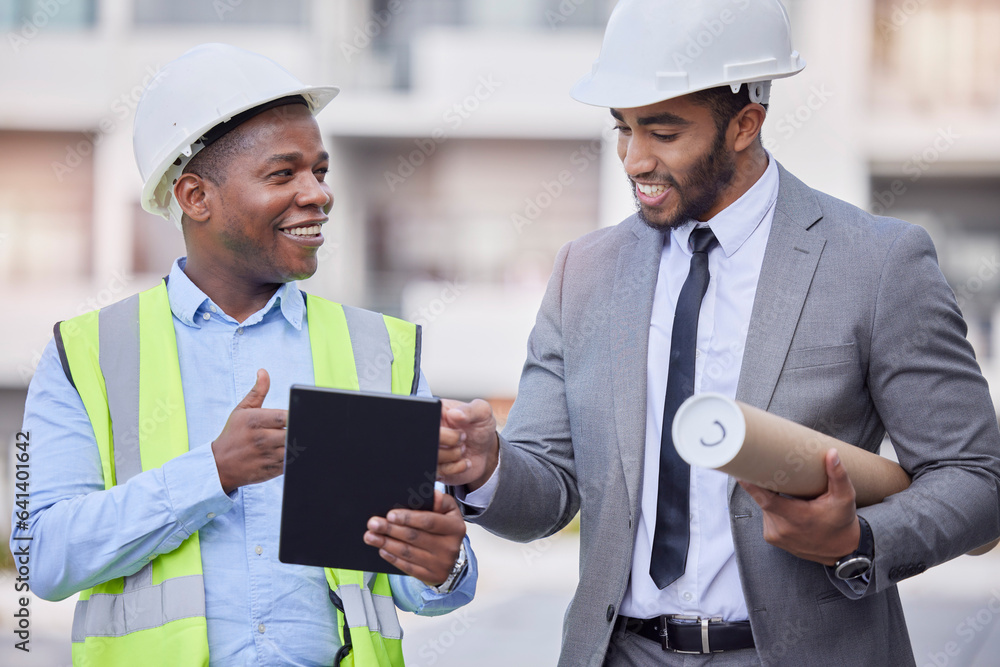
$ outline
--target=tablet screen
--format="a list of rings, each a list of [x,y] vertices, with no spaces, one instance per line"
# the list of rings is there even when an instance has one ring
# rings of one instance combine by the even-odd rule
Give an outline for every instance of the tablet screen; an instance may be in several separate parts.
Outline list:
[[[279,560],[287,563],[401,574],[399,570],[378,556],[378,550],[362,541],[369,517],[386,515],[390,509],[401,507],[432,511],[438,448],[441,406],[439,399],[340,390],[293,385],[290,394],[285,453]]]

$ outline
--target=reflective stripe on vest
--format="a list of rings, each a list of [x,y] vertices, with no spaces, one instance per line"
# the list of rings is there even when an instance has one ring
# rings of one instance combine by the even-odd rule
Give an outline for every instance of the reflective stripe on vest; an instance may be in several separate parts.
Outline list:
[[[314,297],[308,297],[307,302],[310,331],[341,332],[347,328],[350,345],[343,349],[341,336],[311,337],[315,382],[317,386],[401,394],[416,394],[419,378],[420,326],[345,305],[341,311],[314,308]],[[349,667],[375,665],[403,665],[402,634],[387,574],[325,568],[326,580],[342,601],[344,611],[338,610],[338,633],[342,644],[350,643],[350,650],[337,667]],[[353,349],[369,349],[360,362],[353,356]],[[354,363],[334,363],[334,359],[353,359]]]
[[[373,594],[370,588],[374,583],[375,577],[374,573],[364,573],[364,584],[340,584],[336,592],[342,598],[348,628],[367,627],[388,639],[402,639],[403,632],[395,612],[395,606],[391,596]]]
[[[176,341],[165,283],[94,313],[88,313],[56,326],[56,340],[67,376],[80,394],[97,437],[106,489],[160,465],[189,449]],[[98,585],[81,593],[73,623],[73,664],[130,665],[142,656],[143,665],[204,665],[208,663],[204,586],[197,532],[172,551],[154,558],[135,574]],[[356,308],[344,307],[312,296],[306,298],[314,372],[317,386],[410,394],[415,391],[419,376],[419,326]],[[402,665],[401,633],[386,575],[371,576],[370,610],[363,625],[355,619],[358,599],[368,612],[361,589],[344,594],[351,598],[350,633],[361,644],[355,652],[357,665]],[[365,573],[327,569],[327,579],[361,580]],[[354,349],[361,351],[362,368],[354,363]],[[341,636],[344,619],[338,611]]]

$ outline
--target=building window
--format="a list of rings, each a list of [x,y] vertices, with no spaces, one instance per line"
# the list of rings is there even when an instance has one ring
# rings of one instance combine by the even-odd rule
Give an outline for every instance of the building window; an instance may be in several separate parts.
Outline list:
[[[211,2],[207,0],[136,0],[134,10],[134,20],[137,25],[189,24],[206,23],[263,24],[271,25],[300,26],[306,23],[307,4],[306,0],[285,0],[281,2],[270,0],[215,0]]]
[[[997,234],[997,212],[1000,208],[1000,177],[984,175],[973,176],[927,175],[917,181],[910,175],[885,172],[871,180],[875,200],[874,211],[922,225],[934,241],[941,270],[950,284],[969,327],[968,339],[973,343],[982,364],[991,366],[1000,359],[1000,306],[1000,238]]]
[[[23,28],[27,24],[37,31],[48,27],[71,29],[90,28],[96,23],[96,0],[60,0],[56,1],[32,0],[0,0],[0,29],[7,30]]]
[[[93,159],[86,135],[79,133],[0,131],[0,280],[8,284],[40,279],[88,278],[92,265]]]
[[[560,246],[598,227],[599,161],[590,158],[591,142],[552,140],[453,139],[435,146],[433,154],[425,155],[416,148],[435,144],[430,139],[340,138],[337,145],[356,169],[345,186],[365,205],[369,305],[384,312],[398,313],[400,293],[412,281],[454,281],[496,285],[544,284]]]
[[[401,89],[410,88],[410,45],[415,35],[426,29],[441,26],[459,26],[487,30],[493,29],[531,31],[543,34],[564,29],[585,28],[602,31],[615,4],[613,0],[513,0],[502,2],[484,2],[477,0],[410,0],[410,4],[399,4],[399,0],[372,0],[372,16],[394,16],[373,39],[375,53],[392,68],[392,86]]]
[[[876,0],[873,44],[874,56],[873,97],[884,108],[914,107],[918,108],[955,107],[988,110],[1000,108],[1000,39],[1000,5],[993,0],[936,0],[932,2],[899,2],[892,0]]]

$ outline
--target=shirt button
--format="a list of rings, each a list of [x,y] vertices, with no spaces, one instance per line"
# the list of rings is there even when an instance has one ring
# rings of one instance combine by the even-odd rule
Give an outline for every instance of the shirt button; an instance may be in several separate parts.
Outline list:
[[[236,334],[239,335],[243,335],[244,331],[243,327],[239,327],[238,329],[237,327]]]
[[[218,312],[216,306],[214,305],[210,305],[209,308],[212,313],[216,313]]]
[[[211,316],[211,314],[207,312],[203,314],[203,319],[206,320],[210,320]]]
[[[206,515],[208,519],[214,519],[216,516],[217,515],[213,512],[211,512]]]
[[[689,592],[685,592],[682,596],[685,601],[690,601],[693,599],[693,595]]]
[[[265,625],[262,623],[258,625],[258,632],[262,634],[265,632]]]
[[[261,545],[260,547],[259,545],[255,547],[255,553],[259,555],[262,554],[263,550]]]

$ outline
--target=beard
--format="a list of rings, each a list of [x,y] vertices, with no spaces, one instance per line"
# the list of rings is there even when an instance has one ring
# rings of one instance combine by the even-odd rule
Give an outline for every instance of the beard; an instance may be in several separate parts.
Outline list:
[[[654,172],[641,175],[644,179],[671,185],[680,202],[673,213],[666,211],[662,212],[664,218],[657,220],[650,217],[653,211],[647,211],[636,193],[635,181],[629,176],[633,197],[636,203],[638,217],[649,227],[658,231],[674,229],[684,224],[689,220],[699,220],[712,209],[718,200],[722,191],[732,183],[736,170],[735,159],[726,147],[724,131],[719,130],[716,134],[712,147],[698,159],[682,183],[669,174],[659,174]]]

